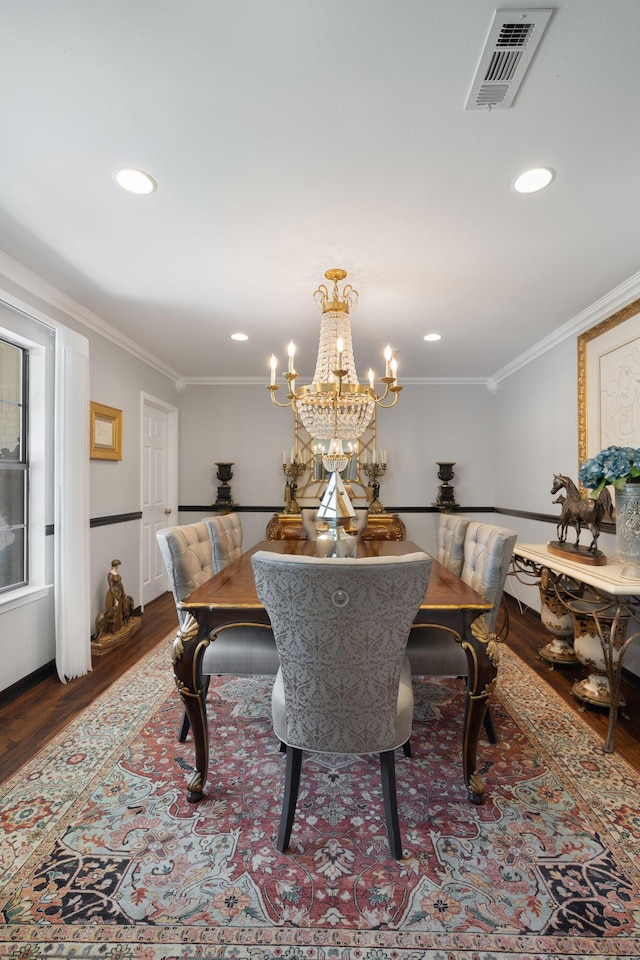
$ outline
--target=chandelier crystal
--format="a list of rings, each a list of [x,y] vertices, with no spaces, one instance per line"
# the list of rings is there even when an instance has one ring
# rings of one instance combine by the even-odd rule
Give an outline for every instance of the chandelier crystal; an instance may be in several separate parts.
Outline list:
[[[348,276],[342,268],[327,270],[324,276],[332,285],[331,289],[322,283],[314,293],[314,298],[322,307],[322,317],[316,367],[312,383],[295,388],[295,381],[298,375],[294,368],[295,347],[292,340],[288,348],[289,362],[288,371],[282,375],[289,385],[288,403],[280,403],[276,398],[276,392],[279,388],[275,381],[277,361],[275,357],[271,358],[271,382],[269,386],[272,401],[279,406],[293,406],[311,437],[336,441],[329,455],[339,460],[342,455],[342,440],[359,439],[371,421],[376,405],[387,407],[394,406],[402,388],[397,381],[397,364],[388,345],[385,351],[385,376],[380,378],[385,390],[376,396],[373,371],[369,370],[369,384],[359,384],[355,365],[349,311],[357,305],[358,293],[350,284],[345,284],[341,293],[338,284]],[[389,403],[382,403],[390,394],[393,400]]]

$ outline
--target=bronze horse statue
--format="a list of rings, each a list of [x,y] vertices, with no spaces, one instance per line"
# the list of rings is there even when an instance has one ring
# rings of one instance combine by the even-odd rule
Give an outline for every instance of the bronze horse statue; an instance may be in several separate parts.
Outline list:
[[[575,484],[569,477],[562,475],[554,475],[554,479],[550,494],[556,494],[564,488],[567,497],[562,504],[562,511],[557,527],[557,534],[560,544],[566,541],[568,527],[573,526],[576,531],[576,538],[575,547],[579,545],[580,534],[583,527],[588,528],[592,536],[592,541],[587,550],[591,553],[596,553],[601,521],[607,515],[611,518],[613,514],[613,503],[607,487],[604,487],[597,499],[583,498]],[[561,502],[559,497],[555,502]]]

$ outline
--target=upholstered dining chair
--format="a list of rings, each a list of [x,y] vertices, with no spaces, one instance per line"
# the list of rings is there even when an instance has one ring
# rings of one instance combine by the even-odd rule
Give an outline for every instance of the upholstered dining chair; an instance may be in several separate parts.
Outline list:
[[[238,514],[224,516],[215,516],[196,523],[159,530],[156,535],[176,604],[180,626],[183,627],[189,614],[180,607],[180,602],[242,553],[242,531]],[[207,678],[202,686],[204,697],[208,689],[208,677],[214,674],[227,674],[240,675],[257,674],[276,675],[279,662],[272,631],[269,627],[257,624],[243,625],[231,624],[220,627],[215,633],[202,658],[202,674]],[[179,735],[180,742],[184,742],[189,730],[189,721],[185,710]]]
[[[356,508],[355,536],[358,541],[361,539],[367,526],[368,522],[369,512],[368,507],[363,508]]]
[[[462,571],[464,559],[464,541],[467,528],[471,522],[470,518],[444,513],[439,516],[436,531],[436,542],[437,548],[436,559],[459,578]]]
[[[463,562],[459,577],[493,604],[491,611],[484,615],[488,631],[494,633],[503,594],[504,586],[517,536],[517,531],[468,520],[465,531]],[[413,624],[407,646],[407,655],[410,660],[412,675],[468,677],[467,658],[456,632],[444,626],[427,624]],[[488,709],[485,714],[485,727],[489,741],[495,743],[496,737],[491,714]]]
[[[308,540],[313,541],[317,540],[317,534],[316,523],[318,508],[314,507],[315,508],[301,508],[301,520]]]
[[[223,569],[227,564],[240,557],[242,553],[243,531],[240,517],[238,513],[233,512],[228,514],[206,518],[204,522],[208,526],[212,552],[212,564],[215,574]]]
[[[289,843],[296,807],[303,751],[340,754],[379,754],[385,815],[390,850],[393,857],[401,860],[402,848],[396,797],[394,750],[402,745],[408,755],[412,725],[413,695],[410,668],[404,652],[411,624],[426,594],[432,560],[422,553],[362,559],[291,556],[258,551],[252,560],[258,595],[270,618],[281,663],[272,691],[272,713],[274,732],[286,749],[286,778],[277,849],[284,853]]]
[[[213,576],[211,539],[208,525],[204,520],[200,522],[167,528],[157,531],[156,537],[168,576],[169,584],[175,599],[180,627],[184,626],[188,613],[179,607],[179,602],[195,589]]]

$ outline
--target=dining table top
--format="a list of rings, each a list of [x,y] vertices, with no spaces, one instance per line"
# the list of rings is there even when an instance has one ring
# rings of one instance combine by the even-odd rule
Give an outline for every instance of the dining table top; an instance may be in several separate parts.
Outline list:
[[[264,610],[263,606],[257,595],[251,559],[255,553],[262,550],[280,554],[316,556],[316,542],[308,540],[265,540],[259,542],[194,591],[179,604],[182,608],[193,611],[204,608],[211,610]],[[421,610],[456,610],[483,611],[490,610],[493,606],[483,596],[433,558],[428,586]],[[399,556],[424,551],[412,541],[361,541],[357,544],[357,557]]]

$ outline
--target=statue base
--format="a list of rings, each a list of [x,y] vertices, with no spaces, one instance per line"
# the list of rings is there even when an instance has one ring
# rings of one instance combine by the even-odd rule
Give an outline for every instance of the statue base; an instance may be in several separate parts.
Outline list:
[[[552,541],[547,544],[549,552],[583,564],[597,566],[606,564],[607,560],[605,554],[598,550],[594,551],[589,551],[587,547],[558,541]]]
[[[91,641],[91,650],[93,655],[101,656],[118,646],[127,641],[137,633],[141,627],[142,623],[142,616],[132,618],[126,626],[121,628],[117,633],[106,633],[99,639]]]

